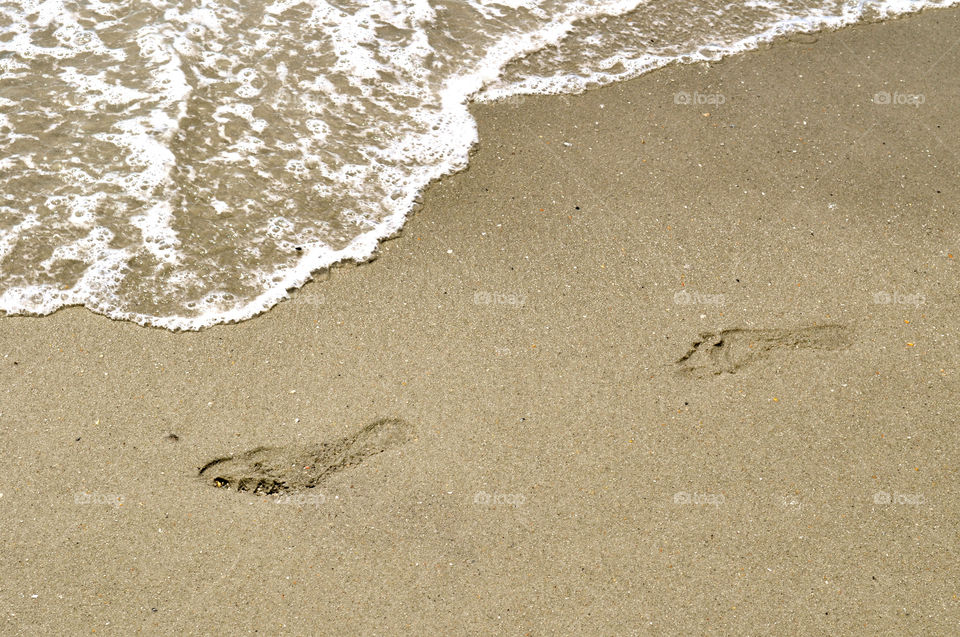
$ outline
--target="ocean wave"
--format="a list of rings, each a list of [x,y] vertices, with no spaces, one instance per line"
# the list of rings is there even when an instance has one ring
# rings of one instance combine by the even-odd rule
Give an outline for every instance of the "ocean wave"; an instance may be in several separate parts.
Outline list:
[[[0,310],[10,314],[47,314],[67,305],[80,305],[113,318],[184,331],[242,320],[269,309],[321,269],[344,259],[363,261],[375,252],[380,240],[399,231],[422,189],[432,180],[464,168],[478,132],[468,109],[471,100],[492,101],[520,94],[573,92],[631,78],[674,61],[715,60],[789,33],[814,31],[956,2],[952,0],[822,1],[755,0],[738,4],[706,0],[696,2],[527,0],[428,2],[281,0],[256,8],[236,0],[114,1],[19,0],[0,4]]]

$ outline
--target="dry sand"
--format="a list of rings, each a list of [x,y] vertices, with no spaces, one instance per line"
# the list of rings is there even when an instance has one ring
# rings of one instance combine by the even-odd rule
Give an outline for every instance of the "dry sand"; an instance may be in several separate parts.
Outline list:
[[[260,318],[182,335],[117,323],[77,308],[46,317],[0,319],[0,510],[2,517],[0,604],[3,634],[513,634],[518,635],[795,634],[944,635],[960,633],[958,349],[960,10],[947,10],[778,44],[713,65],[678,66],[576,97],[541,97],[476,108],[481,140],[468,170],[430,187],[417,214],[372,264],[339,268]],[[283,500],[211,487],[196,471],[213,459],[269,444],[280,457],[352,434],[380,417],[398,417],[413,427],[413,438],[334,473],[303,497]]]

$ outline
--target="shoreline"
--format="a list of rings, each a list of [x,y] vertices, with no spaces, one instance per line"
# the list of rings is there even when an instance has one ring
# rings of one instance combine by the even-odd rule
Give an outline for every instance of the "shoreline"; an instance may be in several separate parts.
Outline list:
[[[948,549],[957,534],[960,371],[956,367],[959,143],[955,124],[960,10],[954,7],[824,33],[812,44],[784,41],[708,65],[666,67],[629,81],[571,96],[527,96],[520,104],[474,104],[480,139],[465,170],[433,183],[400,231],[366,264],[343,263],[257,318],[189,333],[145,328],[72,307],[42,318],[0,317],[0,448],[0,507],[6,519],[0,590],[9,632],[282,632],[442,633],[585,634],[753,633],[946,634],[957,628],[959,570]],[[410,440],[359,460],[284,502],[211,486],[198,471],[212,462],[272,446],[282,465],[335,441],[351,449],[365,425],[391,417],[410,424]],[[677,103],[680,93],[725,97],[705,105]],[[894,94],[924,95],[922,105],[897,104]]]
[[[333,252],[342,253],[338,260],[312,270],[305,270],[300,266],[284,274],[285,289],[276,286],[265,290],[242,307],[220,312],[216,323],[196,327],[181,327],[182,322],[191,323],[202,317],[166,314],[162,316],[135,313],[132,309],[133,318],[112,316],[101,309],[92,309],[79,302],[61,306],[47,314],[28,312],[9,314],[0,308],[0,317],[44,317],[64,309],[79,307],[113,320],[130,322],[144,327],[164,329],[175,333],[200,331],[218,325],[235,325],[259,316],[291,298],[300,289],[331,268],[346,264],[362,264],[376,260],[381,243],[397,238],[402,233],[408,219],[420,208],[424,192],[435,184],[469,168],[469,162],[479,145],[479,138],[468,148],[465,168],[433,177],[413,198],[413,207],[403,215],[398,228],[382,238],[370,240],[365,232],[348,245]],[[722,64],[725,60],[788,43],[808,45],[815,43],[824,33],[834,33],[839,30],[904,19],[930,11],[938,11],[951,8],[926,6],[906,13],[877,14],[875,10],[866,18],[838,26],[834,24],[818,27],[813,31],[801,31],[768,35],[777,28],[772,27],[760,35],[751,36],[735,45],[748,48],[724,52],[719,59],[684,62],[674,59],[661,66],[642,71],[639,75],[598,86],[590,84],[580,93],[547,93],[519,94],[492,101],[476,101],[485,92],[481,89],[466,105],[473,117],[473,107],[517,107],[529,98],[554,97],[564,101],[588,91],[598,90],[676,66],[701,65],[707,67]],[[685,105],[697,106],[697,99],[706,99],[698,105],[705,107],[723,105],[715,102],[716,95],[700,95],[695,93],[675,97],[675,104],[678,97],[688,100]],[[358,240],[359,246],[374,244],[374,252],[366,257],[358,257],[364,248],[354,245]],[[274,304],[248,315],[250,306],[262,306],[265,302]],[[896,104],[898,99],[909,99],[916,96],[893,93],[892,98]],[[395,220],[400,213],[389,215],[388,220]],[[754,41],[749,46],[742,43],[747,40]],[[470,117],[471,124],[475,123],[475,118]],[[319,262],[327,262],[326,256]]]

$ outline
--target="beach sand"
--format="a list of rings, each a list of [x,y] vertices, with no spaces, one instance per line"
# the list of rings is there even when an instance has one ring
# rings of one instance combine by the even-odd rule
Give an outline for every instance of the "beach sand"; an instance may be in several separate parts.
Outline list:
[[[434,183],[403,231],[370,264],[339,266],[260,318],[194,333],[172,333],[109,320],[77,307],[42,318],[0,318],[0,511],[2,515],[0,602],[3,634],[267,634],[394,635],[956,634],[960,629],[958,281],[960,254],[960,136],[957,131],[960,10],[943,10],[813,37],[797,37],[711,65],[675,66],[582,95],[534,97],[475,107],[481,137],[467,170]],[[281,472],[322,443],[346,439],[379,418],[400,418],[410,434],[341,462],[313,488],[282,499],[214,488],[207,462],[267,445]]]

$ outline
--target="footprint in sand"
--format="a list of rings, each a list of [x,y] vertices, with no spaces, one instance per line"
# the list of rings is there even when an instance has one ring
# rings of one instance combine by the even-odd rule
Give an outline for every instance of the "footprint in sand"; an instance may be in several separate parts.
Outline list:
[[[793,330],[765,329],[729,329],[714,333],[704,333],[686,354],[675,363],[680,372],[700,377],[736,372],[745,366],[762,359],[778,357],[790,350],[804,349],[821,350],[835,350],[848,348],[852,342],[852,331],[841,325],[827,325]]]
[[[200,478],[219,488],[234,488],[238,491],[266,495],[313,488],[341,470],[356,466],[365,460],[388,449],[404,444],[412,439],[413,429],[407,422],[395,418],[384,418],[365,426],[355,433],[334,441],[315,445],[294,445],[278,447],[259,447],[237,455],[224,457],[210,461],[199,470]]]

